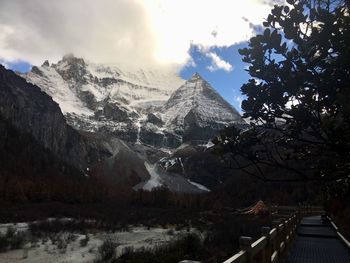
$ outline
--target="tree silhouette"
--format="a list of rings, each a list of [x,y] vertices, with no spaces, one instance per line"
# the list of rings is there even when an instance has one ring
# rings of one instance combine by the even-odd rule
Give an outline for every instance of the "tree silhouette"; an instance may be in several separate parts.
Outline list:
[[[251,120],[250,130],[242,131],[232,128],[225,129],[215,141],[218,150],[229,160],[233,168],[241,169],[266,181],[286,181],[315,180],[326,182],[348,183],[350,170],[350,18],[348,1],[327,1],[315,0],[303,1],[287,0],[287,5],[275,5],[263,24],[265,28],[264,32],[250,39],[248,47],[238,51],[249,66],[248,71],[251,77],[249,81],[240,88],[246,99],[241,103],[245,117]],[[274,174],[274,168],[278,168],[279,174]],[[286,173],[281,175],[282,169]]]

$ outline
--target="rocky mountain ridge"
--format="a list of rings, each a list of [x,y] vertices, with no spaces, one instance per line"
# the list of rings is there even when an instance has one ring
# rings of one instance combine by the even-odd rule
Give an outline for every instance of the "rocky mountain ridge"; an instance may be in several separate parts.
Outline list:
[[[245,125],[244,121],[236,110],[219,95],[208,83],[197,74],[193,75],[191,79],[185,82],[174,74],[142,69],[134,70],[122,69],[114,65],[105,65],[90,63],[70,55],[65,55],[59,62],[50,65],[47,61],[40,67],[34,66],[31,71],[26,74],[22,75],[28,81],[38,86],[53,98],[60,106],[69,124],[79,130],[109,134],[133,143],[141,143],[159,148],[175,148],[188,141],[207,141],[226,125]]]
[[[148,179],[149,175],[142,160],[124,143],[116,138],[78,131],[67,124],[58,104],[48,95],[38,87],[29,83],[24,79],[0,65],[0,156],[2,160],[7,160],[0,166],[0,175],[29,176],[47,176],[54,175],[83,176],[98,175],[98,169],[113,164],[123,156],[127,156],[131,166],[116,166],[112,169],[103,171],[103,176],[125,184],[131,186]]]
[[[211,139],[223,128],[228,125],[244,126],[246,124],[237,111],[227,102],[198,74],[194,74],[187,82],[176,76],[143,69],[133,71],[110,65],[100,65],[87,62],[68,54],[60,61],[52,65],[46,60],[41,67],[34,66],[30,72],[16,76],[13,72],[3,69],[5,75],[12,76],[1,80],[4,103],[0,115],[10,127],[29,136],[30,146],[27,150],[33,159],[38,154],[38,162],[45,161],[49,166],[59,160],[55,167],[59,170],[67,165],[71,166],[81,174],[88,176],[99,176],[138,189],[150,190],[163,185],[172,191],[197,193],[211,191],[207,187],[211,188],[221,183],[221,178],[208,172],[211,166],[221,169],[220,164],[209,152],[205,153]],[[41,152],[47,152],[50,157],[48,161]],[[13,153],[14,163],[18,161],[17,154]],[[207,160],[203,166],[202,158]],[[70,170],[62,173],[71,174]],[[30,84],[20,77],[25,78]]]

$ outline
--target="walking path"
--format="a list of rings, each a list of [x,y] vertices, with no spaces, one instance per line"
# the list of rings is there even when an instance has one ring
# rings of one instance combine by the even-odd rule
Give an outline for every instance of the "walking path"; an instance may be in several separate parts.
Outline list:
[[[297,231],[297,236],[288,258],[285,263],[350,263],[350,248],[344,245],[338,237],[337,233],[328,220],[326,221],[322,220],[321,216],[313,216],[311,217],[306,217],[302,219]]]

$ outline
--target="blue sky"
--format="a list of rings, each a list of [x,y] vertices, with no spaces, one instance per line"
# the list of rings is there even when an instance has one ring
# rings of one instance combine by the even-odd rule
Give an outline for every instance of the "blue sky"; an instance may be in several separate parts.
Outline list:
[[[27,72],[31,69],[32,65],[29,63],[24,61],[18,60],[20,61],[15,61],[11,62],[5,61],[0,60],[0,64],[6,65],[5,66],[6,68],[11,69],[15,71],[22,72],[22,73]]]
[[[182,69],[179,75],[185,79],[190,78],[193,73],[197,72],[213,86],[222,96],[238,110],[241,111],[240,107],[241,101],[243,97],[240,91],[240,87],[249,80],[249,74],[244,69],[247,64],[242,62],[241,57],[238,52],[238,49],[248,46],[246,42],[241,44],[233,45],[229,47],[218,48],[216,47],[212,48],[207,52],[212,52],[218,55],[223,60],[232,65],[232,71],[227,71],[220,68],[212,72],[209,68],[212,63],[211,59],[196,46],[192,46],[189,52],[193,60],[193,65],[189,64]]]

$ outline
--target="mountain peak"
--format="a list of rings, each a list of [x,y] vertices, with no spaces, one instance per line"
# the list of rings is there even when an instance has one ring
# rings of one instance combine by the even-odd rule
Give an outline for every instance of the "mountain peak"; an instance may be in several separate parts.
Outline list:
[[[50,65],[49,61],[47,60],[45,60],[41,66],[44,67],[49,67]]]
[[[65,55],[64,55],[61,61],[60,61],[57,63],[63,62],[67,62],[69,64],[78,64],[84,66],[85,64],[85,62],[83,58],[79,58],[74,56],[74,54],[70,53]]]
[[[195,128],[198,132],[192,133],[199,138],[204,140],[215,136],[216,132],[226,126],[234,124],[239,125],[244,125],[244,122],[239,113],[204,79],[196,72],[189,80],[175,91],[164,106],[163,116],[167,129],[177,131],[182,129],[186,140],[190,138],[195,139],[189,135]]]
[[[193,74],[189,80],[191,81],[204,80],[202,76],[197,72]]]
[[[75,57],[73,53],[68,53],[64,55],[63,54],[62,60],[65,61],[72,59],[76,58]]]

